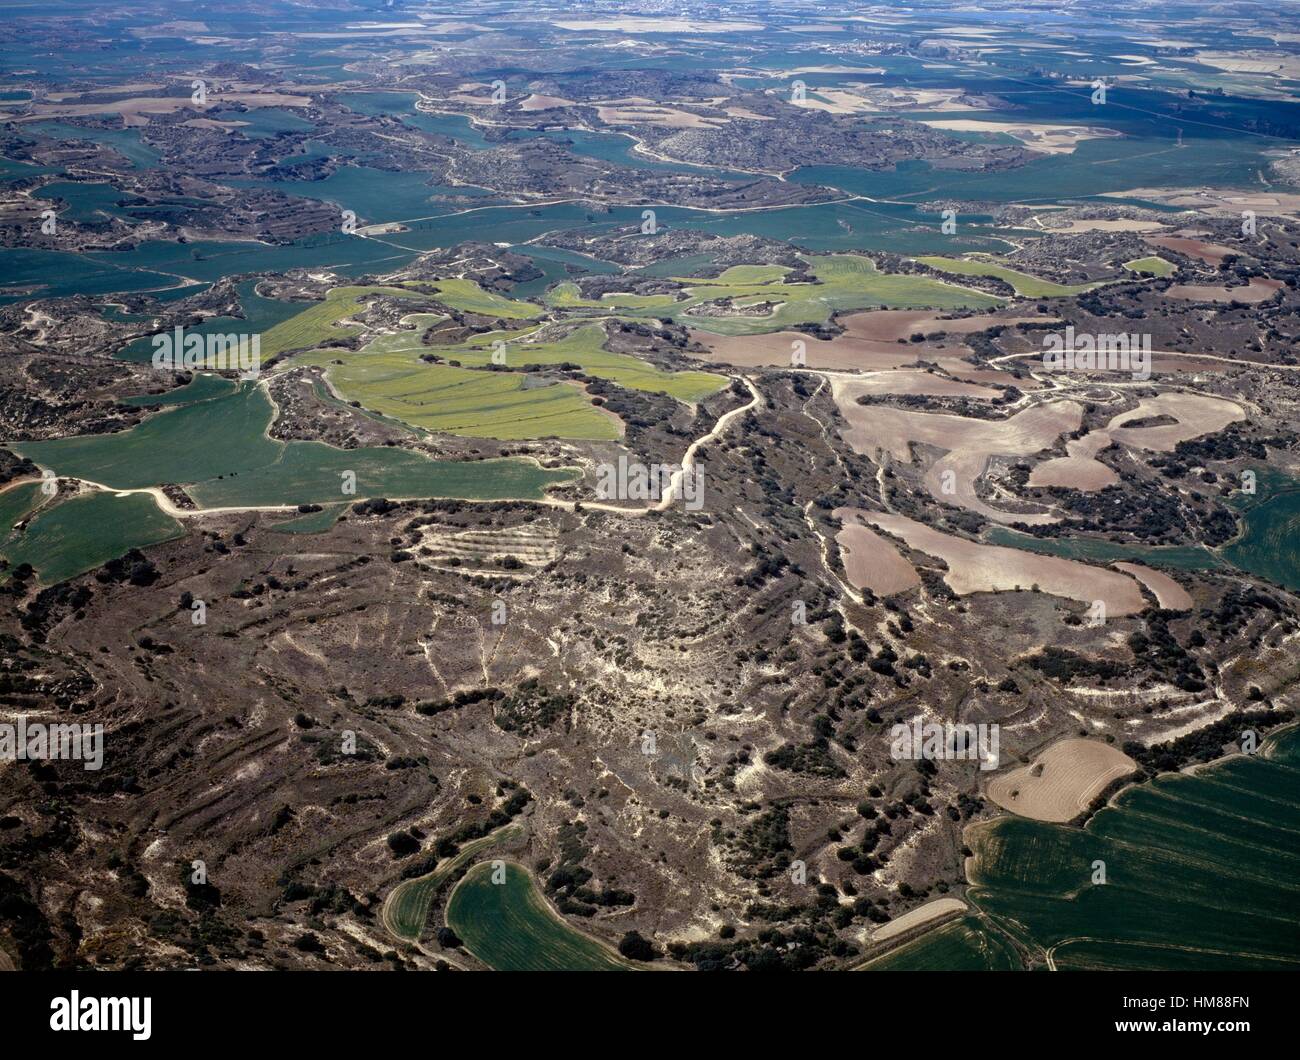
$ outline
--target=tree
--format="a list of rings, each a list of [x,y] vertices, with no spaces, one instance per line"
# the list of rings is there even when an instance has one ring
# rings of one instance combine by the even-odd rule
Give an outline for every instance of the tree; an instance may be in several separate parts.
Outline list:
[[[643,937],[637,931],[631,930],[624,935],[618,946],[619,952],[626,958],[633,960],[647,962],[655,959],[660,955],[651,942]]]

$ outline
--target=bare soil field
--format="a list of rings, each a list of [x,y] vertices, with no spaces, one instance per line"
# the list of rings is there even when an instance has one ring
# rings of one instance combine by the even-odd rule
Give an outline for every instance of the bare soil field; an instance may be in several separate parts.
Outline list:
[[[993,454],[1031,455],[1051,446],[1061,434],[1077,430],[1082,420],[1082,406],[1072,401],[1050,402],[1028,408],[1007,419],[991,421],[947,414],[926,413],[887,407],[858,405],[853,381],[833,380],[833,396],[849,427],[843,439],[857,451],[870,455],[883,449],[899,462],[912,462],[911,443],[924,443],[947,451],[946,455],[935,461],[925,476],[926,487],[938,500],[979,512],[992,521],[1036,523],[1055,522],[1057,517],[1042,513],[1006,512],[990,507],[977,495],[976,484]]]
[[[915,334],[928,335],[941,332],[951,335],[967,335],[1000,325],[1011,326],[1021,323],[1042,323],[1055,322],[1060,318],[1050,315],[1004,315],[996,313],[982,313],[955,319],[944,319],[927,310],[871,310],[844,316],[838,320],[848,335],[864,339],[893,343],[908,339]]]
[[[1035,467],[1028,481],[1030,486],[1070,488],[1086,492],[1096,492],[1118,482],[1118,475],[1111,469],[1095,459],[1072,457],[1051,459]]]
[[[1093,433],[1107,435],[1117,443],[1159,452],[1172,451],[1178,442],[1217,432],[1234,422],[1246,418],[1244,409],[1235,403],[1221,398],[1206,395],[1171,392],[1141,401],[1135,410],[1115,416],[1103,431]],[[1162,415],[1176,418],[1178,423],[1162,426],[1128,427],[1124,424]]]
[[[831,339],[814,338],[800,332],[772,332],[755,336],[721,336],[695,330],[689,336],[708,349],[708,354],[696,354],[705,363],[734,365],[738,368],[789,368],[794,343],[802,341],[806,367],[825,372],[887,372],[897,368],[915,368],[922,362],[936,364],[951,376],[976,384],[992,382],[1012,382],[1023,390],[1035,390],[1042,384],[1029,378],[1015,379],[1009,373],[978,368],[962,359],[972,354],[965,342],[947,341],[943,343],[903,343],[893,339],[869,338],[857,335],[851,327],[846,333]],[[974,332],[992,325],[975,326],[974,321],[988,321],[990,317],[972,317],[968,320],[937,320],[927,312],[898,311],[919,318],[925,325],[963,324],[962,333]],[[977,395],[961,390],[897,390],[879,390],[880,394],[966,394],[969,398]],[[906,326],[895,321],[884,328],[902,328],[907,333]]]
[[[1165,293],[1168,297],[1197,301],[1259,303],[1272,297],[1283,285],[1281,280],[1252,277],[1246,287],[1230,287],[1219,285],[1186,285],[1180,284],[1169,287]]]
[[[611,100],[597,105],[597,112],[601,121],[607,124],[651,125],[666,128],[707,128],[728,123],[731,119],[702,115],[676,107],[664,106],[647,99],[630,98],[621,100]]]
[[[1115,471],[1096,459],[1096,454],[1111,444],[1111,437],[1105,432],[1097,431],[1066,443],[1067,457],[1048,460],[1034,467],[1028,480],[1029,486],[1071,488],[1087,492],[1097,491],[1118,482],[1119,478]]]
[[[1208,264],[1217,265],[1228,255],[1236,253],[1231,248],[1189,237],[1173,235],[1169,236],[1146,236],[1145,241],[1153,246],[1172,251],[1194,258]]]
[[[1141,401],[1135,409],[1115,416],[1105,429],[1093,431],[1081,438],[1067,442],[1067,457],[1048,460],[1034,467],[1028,480],[1029,486],[1074,488],[1087,492],[1099,490],[1118,481],[1118,475],[1094,456],[1112,443],[1159,452],[1171,452],[1179,442],[1219,431],[1233,422],[1245,418],[1245,411],[1232,401],[1206,395],[1170,392]],[[1122,425],[1157,416],[1171,416],[1179,422],[1173,424],[1143,427],[1126,427]]]
[[[836,537],[848,580],[855,589],[867,589],[879,596],[886,596],[904,591],[920,584],[920,578],[913,566],[894,545],[861,522],[864,512],[850,508],[836,508],[832,514],[844,524]]]
[[[921,926],[953,914],[964,912],[967,908],[965,902],[953,897],[943,897],[924,904],[894,919],[872,932],[870,941],[883,942]]]
[[[923,350],[890,342],[870,340],[846,334],[830,340],[820,340],[799,332],[782,331],[758,335],[716,335],[696,330],[691,332],[692,339],[708,347],[712,355],[718,362],[740,367],[791,367],[792,343],[798,341],[804,343],[807,368],[827,370],[865,370],[876,371],[916,365]]]
[[[1137,764],[1120,750],[1104,742],[1085,739],[1064,739],[1047,748],[1031,763],[995,777],[988,786],[987,795],[996,804],[1009,811],[1030,819],[1064,824],[1085,812],[1091,803],[1115,780],[1137,771]]]
[[[857,451],[868,454],[884,448],[896,459],[905,462],[911,459],[910,443],[920,442],[951,451],[960,449],[968,452],[1028,455],[1050,447],[1061,434],[1077,430],[1082,420],[1083,407],[1071,400],[1053,401],[1027,408],[1004,420],[986,420],[950,414],[921,412],[880,406],[868,408],[855,404],[851,392],[857,381],[837,378],[833,381],[835,399],[850,427],[844,438]]]
[[[1166,226],[1156,221],[1144,221],[1126,218],[1106,219],[1102,218],[1082,219],[1076,218],[1057,226],[1047,226],[1051,231],[1073,234],[1092,232],[1136,232],[1143,233],[1161,230]]]
[[[926,120],[921,123],[940,130],[964,132],[1004,133],[1018,140],[1031,150],[1053,155],[1073,153],[1078,143],[1085,140],[1120,136],[1119,132],[1109,128],[1038,123],[996,122],[967,119]]]
[[[1136,582],[1125,575],[1072,560],[1030,553],[1007,547],[980,544],[940,532],[900,515],[867,512],[861,517],[876,527],[900,538],[910,547],[943,560],[949,568],[943,579],[957,595],[1032,589],[1089,604],[1099,600],[1104,601],[1109,617],[1139,613],[1147,606]]]
[[[1192,598],[1182,586],[1169,575],[1132,562],[1114,562],[1114,567],[1136,578],[1156,596],[1159,606],[1164,609],[1179,611],[1191,610],[1193,603]]]
[[[573,106],[574,101],[558,97],[533,93],[520,104],[520,110],[530,112]]]
[[[1238,189],[1201,188],[1138,188],[1102,193],[1104,198],[1138,198],[1165,205],[1200,211],[1220,216],[1238,217],[1243,209],[1250,209],[1261,215],[1274,216],[1293,216],[1300,212],[1300,194],[1285,192],[1244,192]]]
[[[919,395],[964,397],[982,400],[992,400],[1001,396],[1000,391],[959,380],[950,379],[929,371],[903,369],[889,372],[874,373],[859,379],[846,380],[843,385],[846,396],[869,395]]]

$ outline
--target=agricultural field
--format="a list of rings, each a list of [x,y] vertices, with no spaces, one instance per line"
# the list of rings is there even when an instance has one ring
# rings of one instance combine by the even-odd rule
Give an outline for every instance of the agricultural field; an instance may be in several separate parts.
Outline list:
[[[713,373],[694,371],[666,372],[632,355],[613,353],[604,348],[606,337],[604,329],[598,325],[588,324],[553,338],[550,331],[506,332],[485,333],[458,345],[423,349],[435,353],[456,365],[481,368],[494,363],[495,342],[504,342],[505,365],[514,368],[534,365],[553,366],[568,363],[579,364],[585,374],[608,380],[626,388],[654,393],[664,393],[680,401],[694,403],[714,393],[727,384],[727,378]]]
[[[1226,566],[1225,561],[1208,548],[1192,546],[1155,546],[1133,545],[1096,538],[1069,537],[1039,538],[1004,527],[992,527],[983,536],[988,542],[1030,552],[1100,563],[1112,563],[1116,561],[1137,561],[1145,565],[1166,567],[1178,570],[1213,570]]]
[[[366,299],[378,295],[402,299],[432,298],[462,312],[514,320],[533,319],[542,313],[538,307],[487,291],[473,281],[458,277],[434,281],[413,281],[398,285],[344,286],[331,288],[322,301],[311,305],[266,331],[261,338],[261,357],[267,359],[292,350],[310,349],[323,343],[344,338],[353,333],[358,325],[347,325],[346,319],[362,311]]]
[[[858,971],[886,972],[923,971],[1015,971],[1021,967],[1015,948],[995,931],[989,930],[979,917],[967,916],[936,928],[856,967]]]
[[[386,928],[398,938],[418,941],[425,929],[433,902],[442,886],[462,867],[484,851],[494,846],[517,838],[523,834],[523,828],[517,825],[507,825],[487,835],[463,844],[458,853],[440,863],[431,873],[401,881],[388,895],[383,904],[381,917]]]
[[[1038,511],[1008,511],[993,507],[979,495],[977,484],[994,454],[1029,455],[1051,446],[1060,435],[1077,429],[1082,419],[1082,407],[1074,401],[1053,401],[1027,407],[1002,421],[858,403],[863,390],[857,381],[836,378],[831,382],[834,399],[849,428],[842,433],[845,441],[857,451],[871,456],[884,451],[900,463],[911,463],[913,444],[922,443],[946,451],[931,464],[924,478],[925,487],[935,499],[974,511],[997,523],[1049,524],[1058,520],[1054,514]]]
[[[873,373],[911,368],[921,362],[936,364],[956,379],[946,380],[928,373],[923,381],[920,372],[910,372],[911,390],[901,389],[905,384],[878,379],[877,392],[949,393],[988,398],[998,396],[993,390],[964,388],[959,381],[1006,382],[1006,373],[973,368],[965,359],[973,352],[961,337],[991,328],[1055,321],[1055,317],[981,312],[965,317],[944,318],[929,310],[878,310],[848,313],[836,319],[844,332],[828,339],[796,331],[781,331],[758,334],[716,334],[694,327],[691,338],[706,347],[719,363],[748,367],[790,367],[796,343],[801,344],[806,368],[817,370],[856,369]],[[858,385],[870,390],[871,381],[863,379]],[[1027,389],[1035,384],[1027,379],[1020,384]],[[919,379],[927,389],[915,385]]]
[[[320,351],[295,358],[295,362],[324,366],[331,387],[346,401],[358,401],[367,409],[428,431],[464,436],[515,440],[550,437],[595,440],[615,440],[623,434],[618,417],[593,405],[578,383],[537,380],[522,372],[486,371],[421,360],[430,347],[410,347],[411,336],[400,333],[379,337],[359,351]],[[623,358],[637,366],[636,358]],[[423,317],[412,318],[418,325]]]
[[[41,490],[41,482],[27,481],[11,485],[0,491],[0,533],[5,533],[37,507],[46,499]]]
[[[1010,285],[1018,296],[1030,298],[1052,298],[1076,295],[1105,285],[1106,281],[1099,281],[1077,284],[1060,284],[980,258],[956,258],[937,256],[921,256],[917,261],[945,273],[964,276],[990,276],[1004,281]]]
[[[345,338],[354,333],[357,325],[342,324],[346,319],[362,310],[364,299],[379,294],[397,298],[415,298],[420,292],[396,286],[341,286],[330,289],[322,301],[311,305],[262,334],[260,344],[261,356],[265,360],[290,350],[309,349],[326,342]]]
[[[213,373],[197,373],[190,382],[161,394],[144,394],[123,398],[121,403],[129,406],[146,407],[164,407],[201,401],[230,394],[237,387],[234,382]]]
[[[41,585],[53,585],[94,569],[134,548],[142,548],[181,536],[185,532],[180,523],[161,511],[151,496],[144,494],[115,495],[103,492],[91,492],[60,501],[40,510],[22,532],[10,531],[0,544],[0,554],[12,567],[27,563],[34,567]]]
[[[835,539],[840,547],[846,578],[854,588],[871,590],[875,594],[884,596],[905,591],[920,584],[920,578],[915,568],[899,551],[895,545],[861,522],[864,513],[856,509],[839,508],[834,510],[833,516],[841,520],[842,528]]]
[[[1173,611],[1187,611],[1193,607],[1193,599],[1184,587],[1168,574],[1150,569],[1130,562],[1121,561],[1113,564],[1115,568],[1134,577],[1144,585],[1155,597],[1159,606],[1163,609]]]
[[[601,943],[575,929],[553,911],[527,870],[512,862],[504,862],[505,883],[492,883],[493,862],[482,862],[473,866],[455,887],[447,902],[445,920],[475,957],[497,971],[610,971],[633,970],[637,968]]]
[[[290,534],[314,534],[326,532],[334,526],[346,507],[340,504],[322,506],[320,511],[306,513],[285,521],[272,524],[269,528],[275,532]]]
[[[1173,264],[1158,256],[1148,256],[1123,263],[1123,268],[1135,274],[1160,278],[1168,276],[1175,272],[1176,268]]]
[[[1000,774],[990,782],[987,794],[995,804],[1020,816],[1035,820],[1062,823],[1070,821],[1082,814],[1113,782],[1138,770],[1137,764],[1119,749],[1100,741],[1083,739],[1065,739],[1054,744],[1036,756],[1031,763]]]
[[[1169,287],[1165,293],[1167,297],[1198,302],[1235,303],[1256,304],[1274,298],[1282,286],[1281,281],[1259,277],[1251,277],[1246,285],[1238,286],[1207,284],[1176,284]]]
[[[107,752],[98,775],[68,761],[0,763],[0,967],[103,976],[134,969],[445,971],[626,969],[719,972],[1300,968],[1300,79],[1300,34],[1286,5],[1037,5],[1032,26],[1006,3],[652,5],[494,0],[489,18],[451,6],[267,0],[176,17],[134,0],[15,7],[0,46],[0,336],[0,713],[103,723]],[[229,337],[259,340],[260,368],[154,361],[177,337],[229,352]],[[1025,976],[1017,996],[1056,989],[1067,1017],[1103,978]],[[1043,1041],[1078,1023],[1036,1004],[1019,1037]],[[389,1012],[417,977],[365,976]],[[907,976],[876,986],[915,995]]]
[[[245,383],[236,393],[163,411],[120,433],[15,444],[15,450],[62,476],[76,477],[114,489],[137,489],[171,483],[184,486],[201,507],[283,507],[337,501],[342,497],[456,497],[483,499],[542,496],[546,487],[573,477],[569,472],[547,470],[526,459],[438,461],[408,450],[384,447],[343,450],[318,442],[279,442],[266,434],[275,413],[263,387]],[[355,474],[355,493],[344,495],[342,483],[346,471]]]
[[[968,862],[969,897],[994,923],[1051,964],[1059,951],[1064,966],[1130,968],[1300,967],[1293,945],[1300,923],[1300,776],[1293,735],[1280,741],[1272,737],[1258,755],[1234,757],[1191,773],[1167,774],[1145,785],[1126,789],[1079,830],[1007,816],[966,830],[974,855]],[[1097,881],[1097,862],[1104,863],[1104,883]]]
[[[862,512],[861,518],[875,527],[900,538],[910,547],[937,557],[948,565],[943,579],[958,596],[986,592],[1035,590],[1090,604],[1098,599],[1104,602],[1109,616],[1136,614],[1147,607],[1136,581],[1118,572],[1099,569],[1084,563],[997,546],[983,545],[941,532],[899,515]]]
[[[1300,589],[1300,480],[1274,469],[1259,467],[1256,471],[1257,493],[1253,496],[1242,493],[1234,494],[1233,501],[1243,520],[1242,534],[1222,549],[1223,557],[1238,567],[1252,572],[1290,589]]]
[[[596,309],[628,316],[654,316],[668,319],[717,335],[748,335],[776,331],[800,324],[824,324],[833,312],[872,308],[979,309],[1002,305],[1003,299],[931,278],[880,272],[871,260],[857,255],[826,255],[806,257],[815,283],[784,282],[785,269],[775,266],[737,266],[727,269],[716,279],[703,281],[680,278],[685,296],[609,294],[598,300],[581,299],[575,284],[559,284],[547,294],[555,308]],[[734,307],[734,311],[705,311],[707,304],[721,300]]]
[[[502,296],[486,290],[472,280],[460,278],[450,278],[441,280],[412,282],[408,284],[411,288],[431,295],[438,301],[458,311],[487,317],[514,320],[525,320],[534,319],[542,315],[542,310],[537,306]]]

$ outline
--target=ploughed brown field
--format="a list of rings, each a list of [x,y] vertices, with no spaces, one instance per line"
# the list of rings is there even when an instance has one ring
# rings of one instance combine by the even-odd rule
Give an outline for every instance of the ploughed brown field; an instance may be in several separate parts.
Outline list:
[[[1156,247],[1173,251],[1202,261],[1208,264],[1217,265],[1228,255],[1236,253],[1232,249],[1219,244],[1210,243],[1190,237],[1157,235],[1144,237],[1146,242]]]
[[[879,596],[886,596],[918,586],[921,580],[914,567],[893,544],[861,522],[864,511],[851,508],[836,508],[832,514],[842,522],[842,528],[836,537],[848,581],[857,590],[867,589]]]
[[[741,367],[789,367],[794,343],[803,342],[807,368],[818,370],[846,370],[879,371],[915,367],[919,360],[937,364],[954,376],[972,382],[1016,382],[1006,373],[978,369],[963,360],[973,352],[959,337],[1000,325],[1012,326],[1018,323],[1056,321],[1055,317],[1032,315],[978,314],[960,319],[942,319],[929,310],[872,310],[847,315],[837,319],[845,333],[827,341],[794,331],[781,331],[758,335],[716,335],[696,330],[691,332],[691,338],[709,349],[709,360]],[[913,334],[931,335],[945,332],[947,337],[936,342],[909,342]]]
[[[1131,562],[1114,562],[1114,567],[1136,578],[1155,595],[1160,608],[1178,611],[1190,610],[1193,605],[1192,598],[1182,586],[1169,575]]]
[[[951,379],[933,372],[900,369],[895,371],[869,375],[862,378],[842,381],[844,394],[854,400],[860,395],[916,395],[964,397],[990,401],[1001,396],[1000,391],[972,383]]]
[[[1115,416],[1105,428],[1066,443],[1068,457],[1048,460],[1034,468],[1028,481],[1030,486],[1057,486],[1089,491],[1099,490],[1118,481],[1118,475],[1094,457],[1112,443],[1161,452],[1172,451],[1179,442],[1219,431],[1233,422],[1245,418],[1244,410],[1233,402],[1213,396],[1171,392],[1141,401],[1135,409]],[[1138,427],[1129,427],[1124,425],[1159,416],[1168,416],[1178,420],[1174,424]]]
[[[1242,407],[1228,400],[1207,395],[1170,392],[1142,400],[1135,410],[1115,416],[1103,431],[1120,444],[1162,452],[1172,451],[1179,442],[1217,432],[1234,422],[1246,418]],[[1164,426],[1126,427],[1128,423],[1162,415],[1176,418],[1178,423]]]
[[[896,461],[910,463],[912,443],[927,444],[948,451],[933,463],[924,479],[927,490],[938,500],[975,511],[998,523],[1044,523],[1058,521],[1048,513],[1003,511],[990,506],[976,494],[976,481],[983,475],[992,454],[1032,455],[1052,446],[1061,434],[1077,430],[1082,420],[1082,406],[1072,401],[1047,402],[1023,410],[1005,420],[990,421],[948,414],[927,413],[888,407],[858,405],[851,381],[833,380],[833,396],[849,427],[843,439],[856,450],[869,456],[884,449]]]
[[[1073,560],[1030,553],[1007,547],[981,544],[940,532],[903,516],[883,513],[863,512],[862,518],[875,527],[901,539],[911,548],[943,560],[948,566],[943,579],[956,594],[965,595],[976,593],[1033,589],[1088,604],[1099,600],[1105,603],[1107,617],[1138,613],[1147,607],[1137,582],[1126,575]]]
[[[1153,376],[1164,374],[1197,373],[1216,373],[1232,369],[1231,363],[1212,359],[1215,355],[1201,357],[1191,354],[1153,351],[1151,357],[1151,368]],[[1015,355],[1014,362],[1030,370],[1042,364],[1042,352],[1029,352]],[[1118,379],[1131,374],[1131,368],[1098,368],[1091,370],[1100,376]],[[1032,389],[1031,380],[1008,380],[1022,390]]]
[[[1066,443],[1067,456],[1048,460],[1034,467],[1028,480],[1029,486],[1071,488],[1086,492],[1098,491],[1119,481],[1119,475],[1106,465],[1095,459],[1097,453],[1112,443],[1109,435],[1103,431],[1094,431],[1079,439],[1072,439]]]
[[[838,322],[845,328],[846,334],[868,340],[896,343],[900,340],[908,340],[915,334],[929,335],[940,331],[950,335],[967,335],[983,331],[998,325],[1012,326],[1019,323],[1041,323],[1058,321],[1056,316],[1033,314],[982,313],[955,319],[944,319],[927,310],[871,310],[843,316]]]
[[[936,899],[926,903],[899,916],[872,932],[871,937],[872,942],[882,942],[924,925],[949,916],[964,912],[968,906],[958,898],[949,896]]]
[[[782,331],[759,335],[714,335],[699,331],[691,331],[692,339],[708,347],[712,356],[708,359],[740,367],[790,367],[794,342],[804,342],[807,368],[826,370],[866,370],[877,371],[916,366],[923,350],[910,346],[843,335],[830,340],[820,340],[799,332]],[[959,353],[968,352],[964,346],[958,346]]]
[[[1284,285],[1280,280],[1252,277],[1246,286],[1230,287],[1219,285],[1172,285],[1164,294],[1169,297],[1197,301],[1259,303],[1272,297]]]
[[[988,785],[987,796],[999,806],[1018,815],[1041,821],[1063,823],[1078,817],[1114,781],[1137,771],[1137,764],[1116,747],[1101,741],[1085,739],[1064,739],[1045,749],[1029,764],[998,775]]]

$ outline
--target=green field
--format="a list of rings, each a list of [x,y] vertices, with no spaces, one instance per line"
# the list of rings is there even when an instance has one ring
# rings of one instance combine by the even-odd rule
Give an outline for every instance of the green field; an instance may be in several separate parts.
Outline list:
[[[212,373],[200,373],[195,375],[190,382],[161,394],[144,394],[121,399],[122,404],[139,407],[164,407],[201,401],[231,393],[236,385],[233,381]]]
[[[481,862],[470,869],[450,894],[444,919],[473,955],[497,971],[604,971],[631,970],[637,967],[603,944],[577,931],[552,910],[527,870],[512,862],[504,862],[505,880],[500,884],[492,883],[492,862]]]
[[[1019,970],[1021,966],[1014,947],[995,933],[982,926],[978,917],[967,916],[942,925],[878,957],[871,959],[854,969],[861,971],[1003,971]]]
[[[7,532],[45,499],[40,491],[41,483],[30,481],[10,487],[0,493],[0,538]]]
[[[322,301],[311,305],[265,332],[261,338],[261,352],[264,359],[290,350],[309,349],[333,339],[346,338],[358,325],[342,325],[349,330],[341,330],[339,323],[363,310],[363,299],[378,294],[399,298],[429,297],[460,311],[507,319],[522,320],[536,318],[542,311],[537,307],[486,291],[473,281],[461,279],[447,279],[434,281],[414,281],[398,286],[341,286],[329,290]]]
[[[1236,492],[1227,500],[1241,515],[1241,531],[1236,539],[1214,551],[1202,546],[1150,546],[1112,542],[1101,538],[1035,537],[1003,527],[993,527],[982,535],[987,542],[1039,553],[1103,563],[1126,560],[1183,570],[1208,570],[1238,568],[1292,590],[1300,590],[1300,480],[1274,468],[1256,466],[1257,492],[1254,496]]]
[[[421,348],[461,365],[479,367],[491,364],[495,341],[505,341],[505,366],[517,368],[529,365],[555,365],[567,362],[580,365],[585,374],[608,380],[626,388],[654,393],[664,393],[683,402],[696,402],[718,391],[728,383],[727,378],[713,373],[697,371],[666,372],[632,355],[611,352],[603,348],[606,336],[602,327],[593,324],[580,327],[555,340],[538,339],[535,331],[486,333],[454,347]]]
[[[1159,277],[1166,277],[1177,270],[1173,264],[1158,256],[1148,256],[1123,263],[1123,268],[1134,273]]]
[[[1256,495],[1235,493],[1229,502],[1239,509],[1242,521],[1242,531],[1239,537],[1222,549],[1223,556],[1236,566],[1292,590],[1300,590],[1300,480],[1271,468],[1256,467]]]
[[[269,528],[274,532],[292,534],[309,534],[322,533],[332,528],[346,509],[346,504],[324,505],[319,512],[304,513],[294,518],[274,524]]]
[[[1059,284],[979,258],[956,258],[937,256],[922,256],[914,260],[946,273],[968,276],[990,276],[1008,282],[1019,296],[1033,298],[1075,295],[1104,285],[1106,281],[1099,281],[1068,285]]]
[[[483,851],[499,843],[515,839],[524,834],[520,825],[506,825],[480,838],[464,844],[456,855],[441,862],[434,871],[399,883],[385,900],[382,911],[382,919],[388,930],[397,937],[416,942],[425,929],[432,903],[440,888],[456,871]]]
[[[989,543],[1042,554],[1106,564],[1121,560],[1134,561],[1153,566],[1161,566],[1179,570],[1212,570],[1227,567],[1215,552],[1203,546],[1154,546],[1116,542],[1100,538],[1070,537],[1039,537],[995,525],[985,532],[982,539]]]
[[[534,462],[517,458],[476,461],[439,461],[395,446],[342,450],[317,442],[282,442],[267,435],[275,411],[263,387],[246,383],[232,394],[159,412],[133,428],[118,433],[14,444],[11,448],[61,475],[81,478],[120,490],[172,483],[183,485],[201,507],[250,507],[327,503],[371,497],[453,497],[471,499],[541,498],[548,486],[571,479],[573,472],[543,469]],[[342,493],[343,474],[348,470],[356,474],[355,494]]]
[[[420,354],[431,352],[429,347],[414,346],[411,334],[383,335],[359,351],[319,351],[296,358],[294,362],[325,365],[329,383],[347,401],[358,401],[367,409],[429,431],[465,436],[509,440],[554,437],[572,439],[615,440],[623,435],[618,418],[595,407],[579,385],[559,382],[538,386],[522,372],[490,372],[423,362]]]
[[[11,532],[0,544],[0,553],[13,567],[26,562],[36,569],[41,584],[51,585],[94,569],[134,548],[141,548],[183,535],[181,524],[160,510],[152,497],[142,494],[119,496],[102,492],[93,492],[69,498],[39,512],[21,533]]]
[[[329,290],[322,301],[311,305],[262,334],[260,343],[261,355],[264,360],[290,350],[311,348],[328,341],[346,338],[360,325],[347,325],[347,330],[341,330],[338,323],[359,312],[364,298],[371,295],[380,294],[401,298],[418,297],[420,292],[392,286],[341,286]]]
[[[816,283],[785,283],[785,269],[778,266],[733,266],[711,281],[681,278],[683,299],[670,294],[645,295],[609,294],[598,300],[582,298],[575,283],[559,284],[548,293],[548,301],[557,308],[597,309],[629,316],[656,316],[717,334],[759,334],[803,324],[825,323],[833,312],[875,308],[986,308],[1002,304],[1003,299],[924,276],[881,273],[868,258],[848,254],[805,256]],[[773,302],[770,313],[713,316],[690,314],[693,308],[720,299],[731,299],[738,309]]]
[[[1149,783],[1127,789],[1079,830],[1008,816],[969,830],[966,838],[975,853],[968,897],[1000,928],[1028,948],[1065,967],[1112,968],[1300,968],[1300,767],[1293,730],[1268,740],[1260,755],[1235,757],[1192,774],[1166,774]],[[1105,862],[1106,883],[1092,883],[1094,862]]]
[[[408,286],[431,294],[440,302],[458,311],[498,318],[516,320],[535,319],[543,313],[538,306],[518,301],[487,291],[471,280],[452,278],[433,281],[411,282]]]

